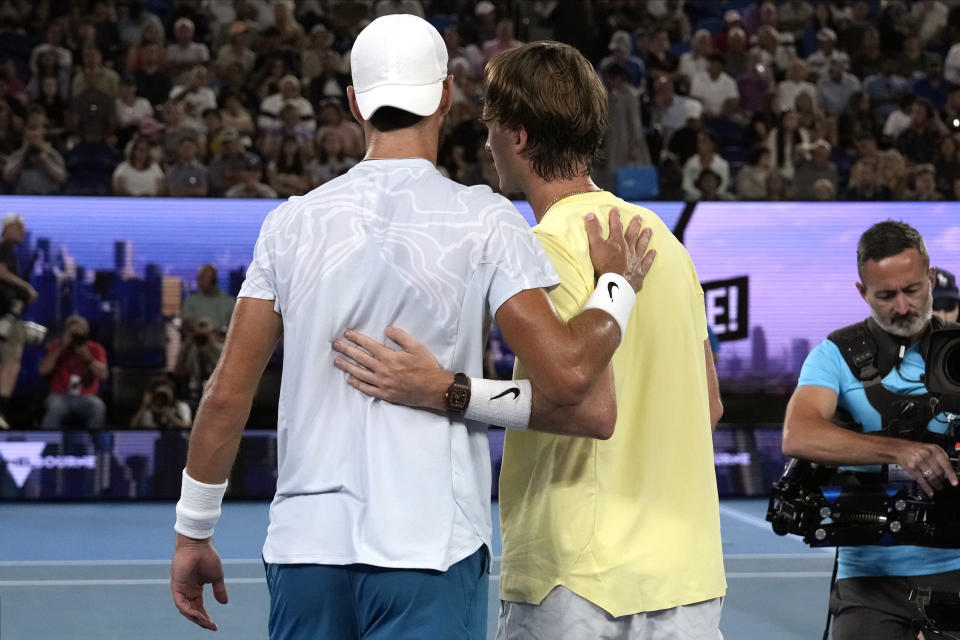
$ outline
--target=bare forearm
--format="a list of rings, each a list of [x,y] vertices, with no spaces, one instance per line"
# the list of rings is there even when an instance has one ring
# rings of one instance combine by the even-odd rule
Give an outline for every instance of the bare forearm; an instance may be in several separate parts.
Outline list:
[[[811,416],[799,416],[785,421],[782,449],[785,455],[796,457],[827,465],[883,464],[896,462],[897,445],[900,441],[893,438],[868,435],[851,431],[822,418]]]
[[[210,484],[219,484],[226,480],[236,456],[243,429],[248,416],[252,402],[252,394],[248,397],[230,397],[216,389],[215,384],[211,384],[200,405],[191,435],[186,468],[189,476],[197,481]]]
[[[41,375],[47,375],[52,372],[62,352],[62,347],[58,347],[51,350],[43,357],[38,365],[38,373]]]
[[[565,435],[589,437],[606,440],[613,435],[617,417],[616,397],[613,382],[612,368],[608,367],[604,373],[587,395],[583,402],[575,405],[560,405],[553,403],[534,386],[534,390],[529,429],[537,431]]]

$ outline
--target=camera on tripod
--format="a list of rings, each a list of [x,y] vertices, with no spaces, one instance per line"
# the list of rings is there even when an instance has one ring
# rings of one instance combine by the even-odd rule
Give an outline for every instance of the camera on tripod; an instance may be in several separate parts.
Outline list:
[[[25,308],[25,304],[23,300],[19,298],[14,298],[10,303],[9,307],[6,313],[0,316],[0,340],[5,341],[9,339],[17,324],[21,322],[24,335],[24,344],[29,345],[41,345],[46,337],[48,329],[44,326],[34,322],[28,321],[21,321],[21,317]]]

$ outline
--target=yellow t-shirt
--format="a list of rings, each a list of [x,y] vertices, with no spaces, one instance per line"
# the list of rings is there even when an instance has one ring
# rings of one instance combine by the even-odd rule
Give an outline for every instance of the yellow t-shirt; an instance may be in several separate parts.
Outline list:
[[[501,599],[538,605],[556,585],[562,585],[615,616],[665,609],[721,597],[725,587],[703,342],[707,337],[702,289],[688,253],[654,212],[628,204],[605,191],[568,197],[553,206],[535,230],[563,283],[549,294],[562,319],[575,317],[595,287],[584,222],[586,212],[596,212],[606,232],[609,208],[619,206],[624,226],[638,213],[653,230],[651,246],[658,254],[633,310],[625,338],[613,358],[618,414],[614,436],[606,441],[525,431],[507,431],[500,480],[500,508],[503,545]],[[519,361],[514,378],[528,377]]]

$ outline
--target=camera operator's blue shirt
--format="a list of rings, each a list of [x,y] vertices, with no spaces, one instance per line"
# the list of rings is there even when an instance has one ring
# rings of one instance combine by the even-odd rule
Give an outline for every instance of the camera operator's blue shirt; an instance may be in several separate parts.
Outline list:
[[[928,547],[903,545],[899,546],[872,546],[840,547],[838,579],[874,576],[904,576],[933,574],[960,569],[960,549],[943,549]],[[868,400],[862,384],[853,374],[844,359],[838,346],[826,339],[816,347],[805,360],[797,386],[817,386],[831,389],[838,394],[838,407],[845,409],[863,426],[864,433],[881,430],[881,416]],[[925,394],[926,390],[920,380],[925,371],[925,365],[918,346],[914,345],[907,350],[899,369],[895,368],[883,379],[884,386],[891,391],[912,395]],[[928,424],[929,431],[944,433],[948,425],[947,414],[941,414]],[[876,470],[876,467],[857,467],[862,470]]]

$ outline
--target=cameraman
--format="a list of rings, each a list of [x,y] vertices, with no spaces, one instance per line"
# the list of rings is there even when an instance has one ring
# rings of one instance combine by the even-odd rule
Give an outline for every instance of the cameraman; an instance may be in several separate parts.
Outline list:
[[[14,247],[23,242],[25,235],[25,226],[23,218],[19,214],[11,213],[0,218],[0,299],[0,316],[11,316],[4,323],[4,327],[9,327],[5,335],[0,335],[0,428],[10,428],[5,416],[19,373],[25,338],[23,325],[20,319],[24,305],[32,304],[37,298],[37,291],[22,276],[18,259]]]
[[[108,377],[108,371],[105,348],[89,338],[89,325],[86,319],[75,314],[66,319],[62,336],[50,345],[46,354],[39,364],[38,370],[41,375],[52,375],[50,391],[46,401],[46,411],[41,426],[46,429],[56,429],[61,427],[65,418],[70,414],[75,414],[83,418],[87,429],[99,429],[105,425],[106,404],[98,397],[99,383]]]
[[[131,427],[136,428],[155,429],[188,429],[191,425],[191,411],[186,402],[176,399],[174,385],[168,378],[158,378],[151,382],[148,388],[144,393],[141,406],[131,420]]]
[[[13,186],[13,192],[19,194],[51,195],[60,193],[61,187],[69,178],[63,158],[46,140],[46,132],[43,125],[29,125],[24,132],[22,147],[11,154],[3,168],[3,181]]]
[[[874,407],[872,399],[889,392],[917,396],[927,393],[921,380],[926,368],[924,360],[931,328],[934,276],[923,238],[915,229],[901,222],[887,221],[874,225],[861,236],[857,249],[858,291],[872,312],[865,328],[878,346],[874,360],[880,373],[873,369],[866,388],[849,367],[836,340],[847,344],[848,328],[834,333],[812,351],[804,363],[796,389],[786,410],[782,448],[785,455],[831,466],[893,464],[901,465],[929,496],[958,479],[947,456],[939,445],[866,433],[880,431],[888,406]],[[834,623],[834,640],[870,639],[877,640],[916,638],[915,612],[907,597],[912,588],[921,587],[956,591],[960,580],[960,550],[901,545],[889,547],[863,546],[839,548],[837,580],[832,588],[830,607]],[[927,420],[932,411],[916,413],[914,429],[944,433],[950,425],[942,413]],[[865,433],[858,433],[830,422],[838,407],[849,412]]]

